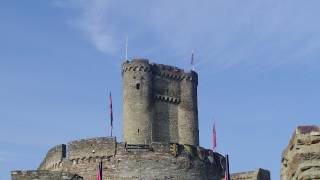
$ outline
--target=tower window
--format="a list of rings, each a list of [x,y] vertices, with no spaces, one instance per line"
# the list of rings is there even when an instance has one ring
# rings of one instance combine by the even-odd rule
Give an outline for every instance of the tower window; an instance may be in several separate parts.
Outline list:
[[[140,83],[137,83],[136,85],[136,89],[140,89]]]
[[[138,134],[140,131],[138,128],[137,130]]]

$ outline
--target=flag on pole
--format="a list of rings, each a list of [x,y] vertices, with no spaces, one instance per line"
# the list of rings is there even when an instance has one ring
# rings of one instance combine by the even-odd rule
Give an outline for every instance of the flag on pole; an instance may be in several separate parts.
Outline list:
[[[96,176],[97,180],[102,180],[103,179],[102,174],[102,161],[100,161],[99,164]]]
[[[113,117],[112,102],[112,98],[111,93],[110,91],[109,98],[110,104],[109,104],[110,118],[110,128],[111,136],[112,138],[113,124]]]
[[[212,150],[215,151],[217,146],[217,142],[216,131],[215,121],[214,121],[212,133],[213,133],[212,136],[213,140],[212,138]]]

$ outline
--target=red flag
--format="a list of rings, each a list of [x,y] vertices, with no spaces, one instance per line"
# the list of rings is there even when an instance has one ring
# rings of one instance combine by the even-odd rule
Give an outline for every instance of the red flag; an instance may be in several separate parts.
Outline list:
[[[110,127],[111,137],[112,137],[113,123],[113,115],[112,104],[112,100],[111,91],[109,97],[110,104],[109,104],[110,118]]]
[[[215,120],[214,123],[212,133],[213,133],[212,138],[213,138],[212,141],[213,139],[212,144],[212,148],[214,152],[217,146],[216,133]]]
[[[97,178],[97,180],[102,180],[103,179],[102,176],[102,161],[100,161],[99,164],[96,176]]]

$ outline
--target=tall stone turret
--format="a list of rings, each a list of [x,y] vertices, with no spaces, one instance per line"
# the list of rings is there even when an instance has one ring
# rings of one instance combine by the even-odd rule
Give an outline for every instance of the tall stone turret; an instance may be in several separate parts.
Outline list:
[[[181,101],[179,105],[178,112],[178,125],[179,139],[179,143],[184,144],[200,145],[199,144],[198,119],[197,95],[197,91],[198,79],[197,73],[193,72],[188,73],[186,77],[181,81],[180,85],[182,90],[181,93]]]
[[[152,75],[151,66],[148,62],[148,60],[141,59],[137,60],[134,60],[131,62],[124,63],[122,67],[123,85],[123,126],[124,138],[127,143],[132,144],[146,144],[151,143],[151,139],[152,117]]]
[[[123,63],[122,67],[123,83],[123,116],[124,122],[123,126],[124,140],[129,144],[148,144],[152,142],[176,143],[194,145],[199,145],[198,120],[197,97],[197,91],[198,77],[196,72],[192,71],[185,71],[173,66],[158,64],[150,64],[148,60],[144,59],[134,59]]]

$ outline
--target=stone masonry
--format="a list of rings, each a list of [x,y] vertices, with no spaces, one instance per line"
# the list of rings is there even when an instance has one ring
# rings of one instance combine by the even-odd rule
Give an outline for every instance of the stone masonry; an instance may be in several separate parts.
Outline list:
[[[123,86],[123,113],[124,127],[123,125],[124,140],[129,144],[147,144],[151,142],[175,143],[199,146],[198,118],[197,97],[198,74],[193,71],[185,71],[176,67],[159,64],[150,64],[148,60],[144,59],[133,59],[135,60],[125,62],[122,66]]]
[[[267,170],[262,169],[258,169],[255,171],[250,171],[246,172],[236,173],[231,174],[231,179],[234,180],[268,180],[272,179],[270,177],[270,172]]]
[[[103,161],[103,171],[104,179],[112,179],[116,180],[127,179],[186,179],[219,180],[223,175],[223,168],[221,163],[225,158],[219,154],[203,148],[194,146],[174,144],[152,143],[148,148],[140,149],[130,149],[123,143],[117,143],[115,138],[109,137],[94,138],[79,140],[68,143],[68,145],[58,145],[49,150],[46,157],[37,169],[41,172],[45,171],[56,172],[66,172],[79,175],[87,180],[96,180],[96,172],[99,161]],[[22,178],[16,178],[16,180],[25,180]],[[19,173],[14,170],[13,175]]]
[[[298,126],[292,136],[288,146],[283,152],[281,162],[281,180],[303,180],[320,179],[320,127],[316,126]]]
[[[43,170],[41,171],[37,170],[39,171],[16,171],[12,172],[12,180],[63,180],[82,180],[84,179],[76,174],[65,172],[55,172]]]
[[[162,180],[166,179],[183,180],[220,180],[224,178],[225,158],[217,152],[199,147],[197,95],[198,75],[193,71],[185,71],[176,67],[159,64],[153,64],[145,59],[135,59],[122,64],[123,89],[123,128],[124,142],[117,142],[115,137],[101,137],[77,140],[64,144],[56,145],[50,149],[36,171],[12,171],[11,175],[13,180],[59,180],[64,179],[77,180],[81,179],[90,180],[96,180],[97,165],[102,161],[103,180],[118,180],[131,179]],[[259,169],[257,172],[247,173],[248,179],[255,180],[270,180],[269,173]],[[231,177],[244,177],[243,173]]]

